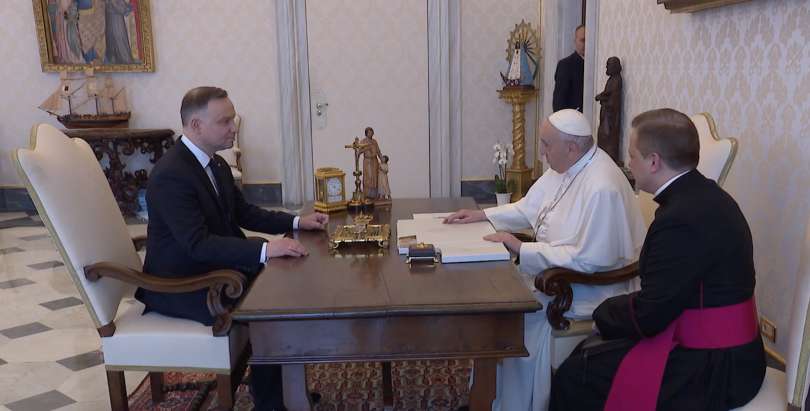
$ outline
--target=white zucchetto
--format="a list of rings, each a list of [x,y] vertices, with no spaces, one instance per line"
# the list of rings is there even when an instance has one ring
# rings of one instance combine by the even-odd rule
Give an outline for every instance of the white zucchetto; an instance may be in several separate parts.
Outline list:
[[[592,132],[591,127],[588,121],[581,112],[573,109],[564,109],[551,114],[548,118],[551,124],[560,131],[567,134],[577,136],[591,136]]]

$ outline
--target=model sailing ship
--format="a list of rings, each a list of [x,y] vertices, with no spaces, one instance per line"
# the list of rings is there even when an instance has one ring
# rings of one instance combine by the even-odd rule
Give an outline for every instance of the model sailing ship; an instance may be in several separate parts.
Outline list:
[[[131,114],[127,106],[125,87],[117,88],[110,77],[104,78],[102,87],[99,86],[99,80],[94,74],[93,69],[89,69],[79,76],[70,76],[65,72],[60,73],[60,87],[42,103],[39,108],[57,117],[58,121],[68,129],[83,128],[126,128]]]

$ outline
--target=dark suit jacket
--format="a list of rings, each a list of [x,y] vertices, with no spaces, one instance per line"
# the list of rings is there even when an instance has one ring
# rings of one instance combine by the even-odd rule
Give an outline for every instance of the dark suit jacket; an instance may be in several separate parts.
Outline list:
[[[559,61],[555,73],[555,86],[553,94],[553,111],[558,111],[564,109],[574,109],[582,111],[583,103],[584,71],[584,59],[575,52],[567,57]]]
[[[639,262],[641,291],[610,298],[597,307],[592,316],[604,339],[637,339],[661,332],[686,309],[700,308],[701,302],[701,282],[704,307],[725,306],[742,302],[754,296],[755,274],[751,233],[746,220],[734,199],[713,181],[693,169],[676,180],[654,199],[659,205],[641,251]],[[728,409],[743,405],[757,393],[764,376],[765,358],[761,340],[758,336],[752,343],[727,349],[699,350],[676,347],[670,355],[659,400],[660,409]]]
[[[157,163],[150,175],[147,190],[149,218],[147,233],[147,249],[144,271],[158,276],[172,278],[195,275],[218,269],[237,269],[252,278],[260,269],[260,257],[263,240],[246,239],[240,227],[254,231],[275,234],[291,231],[294,216],[286,213],[267,211],[246,202],[240,190],[235,184],[229,167],[221,157],[215,156],[211,161],[211,167],[217,183],[218,195],[200,163],[184,143],[179,140]],[[157,311],[167,315],[193,319],[209,325],[213,321],[205,302],[206,291],[178,294],[157,293],[139,289],[135,297],[145,303],[148,311]]]

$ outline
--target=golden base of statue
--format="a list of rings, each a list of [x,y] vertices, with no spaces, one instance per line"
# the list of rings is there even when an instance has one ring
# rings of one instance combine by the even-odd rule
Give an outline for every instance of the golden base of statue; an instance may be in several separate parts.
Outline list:
[[[506,87],[498,91],[499,97],[512,105],[512,142],[514,149],[514,154],[512,161],[511,168],[507,169],[507,181],[512,180],[515,188],[511,201],[516,201],[523,197],[531,185],[532,181],[532,169],[526,166],[525,137],[525,104],[537,96],[538,90],[534,88],[516,87]]]
[[[520,199],[527,193],[533,182],[532,175],[532,168],[527,168],[519,169],[507,168],[506,175],[507,182],[513,182],[508,184],[515,188],[511,198],[511,202],[514,202]]]
[[[363,200],[352,200],[347,203],[347,209],[351,212],[359,212],[370,211],[375,206],[374,202],[367,199]]]

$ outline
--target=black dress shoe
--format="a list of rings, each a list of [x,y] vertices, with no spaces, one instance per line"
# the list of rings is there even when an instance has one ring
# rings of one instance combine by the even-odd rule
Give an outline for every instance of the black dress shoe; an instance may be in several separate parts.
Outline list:
[[[310,399],[313,404],[318,404],[320,401],[322,397],[322,396],[320,393],[316,392],[311,392],[310,394],[309,392]]]

